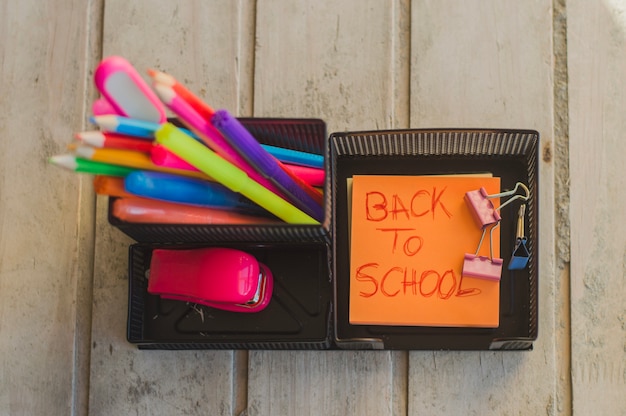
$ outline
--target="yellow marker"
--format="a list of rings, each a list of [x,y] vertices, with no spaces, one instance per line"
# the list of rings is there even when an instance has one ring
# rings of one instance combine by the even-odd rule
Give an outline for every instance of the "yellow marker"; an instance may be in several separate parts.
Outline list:
[[[245,172],[219,156],[214,152],[170,123],[164,123],[155,133],[156,141],[184,160],[231,190],[239,193],[251,200],[286,222],[294,224],[318,224],[320,223],[311,217],[249,177]]]

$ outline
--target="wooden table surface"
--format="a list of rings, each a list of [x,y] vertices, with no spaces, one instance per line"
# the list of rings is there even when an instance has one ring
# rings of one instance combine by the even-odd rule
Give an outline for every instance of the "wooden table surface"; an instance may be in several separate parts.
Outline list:
[[[624,212],[626,177],[626,116],[626,2],[615,0],[413,0],[223,0],[219,1],[151,0],[1,0],[0,7],[0,415],[364,415],[626,415],[626,224]],[[330,132],[375,129],[441,127],[520,128],[537,130],[541,133],[539,338],[531,352],[356,351],[140,351],[126,341],[128,238],[106,222],[106,199],[95,197],[90,177],[61,170],[47,163],[48,157],[65,152],[74,132],[92,128],[87,120],[96,94],[92,81],[94,67],[104,55],[123,55],[139,69],[157,68],[171,73],[217,108],[226,108],[240,116],[323,118]]]

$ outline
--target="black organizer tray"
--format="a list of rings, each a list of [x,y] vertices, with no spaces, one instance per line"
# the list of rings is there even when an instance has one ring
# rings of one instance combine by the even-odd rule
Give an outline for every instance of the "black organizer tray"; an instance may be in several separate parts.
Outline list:
[[[269,226],[249,226],[130,224],[109,217],[110,223],[139,242],[130,246],[128,340],[142,349],[383,349],[421,350],[530,350],[538,332],[538,163],[539,133],[529,130],[433,129],[334,133],[326,141],[324,124],[321,120],[295,119],[240,119],[261,142],[325,155],[327,176],[325,187],[326,218],[320,226],[305,226],[281,224]],[[346,197],[346,178],[359,174],[409,175],[485,172],[501,177],[501,189],[511,189],[518,180],[528,185],[532,197],[527,201],[526,230],[530,255],[528,268],[513,273],[504,267],[501,281],[500,326],[496,329],[350,325],[348,318],[349,292],[349,257]],[[146,270],[149,266],[151,250],[157,247],[204,247],[209,246],[232,247],[250,252],[270,267],[276,277],[275,293],[270,306],[255,316],[232,313],[170,300],[164,301],[146,293]],[[517,216],[513,204],[502,209],[501,250],[503,259],[511,252]]]
[[[331,168],[332,187],[333,243],[335,298],[335,342],[340,348],[481,350],[490,349],[530,349],[537,336],[538,312],[538,155],[539,134],[535,131],[520,130],[396,130],[331,134],[329,152]],[[500,291],[500,326],[494,329],[480,328],[461,328],[355,325],[349,324],[349,241],[346,179],[356,174],[408,175],[469,173],[487,171],[500,178],[502,190],[513,189],[517,181],[528,185],[532,197],[527,202],[526,225],[530,257],[527,269],[512,272],[503,267]],[[502,216],[500,252],[504,258],[512,252],[516,226],[518,205],[512,204],[500,210]]]
[[[295,225],[279,224],[257,225],[198,225],[176,224],[138,224],[122,221],[112,215],[113,197],[109,201],[108,222],[138,242],[169,243],[200,243],[208,241],[237,242],[250,242],[261,241],[278,243],[288,241],[295,243],[329,243],[330,215],[330,207],[326,206],[325,219],[320,225]],[[317,119],[253,118],[237,118],[260,143],[322,155],[324,154],[326,146],[326,126],[323,120]],[[175,124],[179,124],[176,119],[170,119]]]
[[[271,302],[266,309],[257,313],[235,313],[181,301],[167,300],[147,293],[147,275],[153,248],[187,248],[200,247],[196,245],[171,246],[139,243],[130,246],[129,263],[129,290],[128,341],[136,344],[142,349],[328,349],[332,343],[331,324],[331,304],[332,292],[327,247],[323,245],[297,245],[265,246],[250,244],[238,244],[232,247],[252,254],[272,271],[274,278],[274,289]],[[229,246],[221,243],[220,248]]]

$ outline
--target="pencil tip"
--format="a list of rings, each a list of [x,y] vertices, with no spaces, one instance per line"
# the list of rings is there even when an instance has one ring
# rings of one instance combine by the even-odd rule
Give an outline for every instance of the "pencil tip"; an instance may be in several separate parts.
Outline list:
[[[86,131],[82,132],[76,133],[75,138],[83,142],[92,146],[99,147],[104,147],[105,138],[101,131]]]
[[[76,166],[76,158],[72,155],[65,154],[61,155],[57,155],[50,157],[49,162],[55,165],[69,169],[75,170]]]
[[[159,97],[164,103],[169,105],[172,102],[176,95],[173,89],[169,86],[162,84],[157,83],[154,87],[154,88],[156,92]]]
[[[93,147],[87,146],[78,146],[75,150],[76,155],[83,158],[87,159],[91,159],[95,153],[95,149]]]
[[[150,76],[156,84],[163,84],[169,86],[173,86],[176,82],[173,76],[161,71],[150,69],[148,72]]]

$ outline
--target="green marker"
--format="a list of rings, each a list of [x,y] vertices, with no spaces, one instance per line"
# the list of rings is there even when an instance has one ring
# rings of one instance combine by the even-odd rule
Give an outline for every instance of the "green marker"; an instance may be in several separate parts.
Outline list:
[[[73,171],[97,175],[119,176],[124,177],[137,169],[89,160],[73,156],[74,155],[58,155],[50,158],[50,162],[54,164],[68,169]]]
[[[320,223],[311,217],[249,177],[245,172],[219,156],[206,146],[182,131],[170,123],[164,123],[155,133],[156,141],[184,160],[234,192],[238,192],[284,221],[293,224],[318,224]]]

